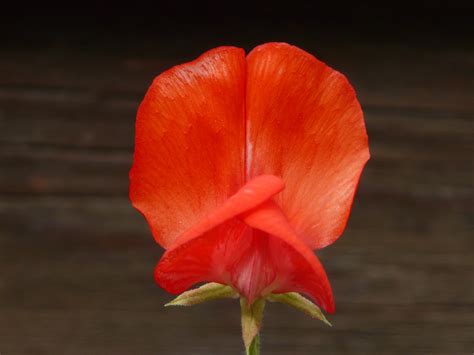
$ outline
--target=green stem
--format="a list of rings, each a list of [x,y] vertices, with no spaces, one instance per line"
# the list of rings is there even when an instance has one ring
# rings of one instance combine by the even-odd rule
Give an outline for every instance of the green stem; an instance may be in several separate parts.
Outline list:
[[[249,348],[246,353],[248,355],[260,355],[260,337],[258,333],[254,338]]]
[[[241,309],[241,314],[242,334],[244,343],[246,350],[247,355],[260,355],[260,347],[259,334],[262,323],[263,314],[265,305],[265,299],[261,298],[255,300],[250,306],[244,297],[241,297],[240,301]]]

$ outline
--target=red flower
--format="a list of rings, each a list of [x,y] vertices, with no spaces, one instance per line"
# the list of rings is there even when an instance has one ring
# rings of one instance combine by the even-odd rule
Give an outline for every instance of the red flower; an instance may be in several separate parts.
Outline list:
[[[177,66],[163,73],[155,79],[138,110],[134,162],[130,175],[130,194],[133,205],[146,217],[156,241],[167,250],[156,267],[155,280],[167,291],[177,295],[199,282],[210,281],[231,285],[250,302],[269,293],[300,292],[310,297],[329,313],[334,311],[333,295],[325,271],[312,250],[322,248],[334,242],[344,230],[361,172],[369,157],[368,144],[362,111],[352,88],[344,76],[297,47],[281,43],[268,43],[255,48],[247,57],[242,49],[231,47],[220,47],[207,52],[193,62]]]

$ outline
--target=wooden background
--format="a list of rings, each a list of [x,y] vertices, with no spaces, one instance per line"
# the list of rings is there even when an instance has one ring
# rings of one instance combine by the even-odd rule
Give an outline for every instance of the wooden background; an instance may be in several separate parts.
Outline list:
[[[161,306],[172,298],[155,285],[151,275],[162,250],[154,242],[143,218],[130,205],[128,198],[128,173],[131,163],[136,108],[153,78],[167,67],[192,59],[206,49],[222,44],[234,44],[249,50],[256,44],[275,39],[288,41],[309,51],[347,75],[355,87],[365,112],[372,157],[363,175],[348,227],[339,241],[319,254],[330,278],[335,293],[337,313],[329,317],[334,326],[330,328],[282,305],[268,305],[263,334],[263,354],[472,354],[474,350],[474,150],[474,50],[471,36],[410,33],[394,36],[376,36],[377,27],[361,33],[318,31],[305,22],[304,26],[282,27],[271,33],[245,30],[217,31],[207,26],[198,34],[192,29],[175,33],[168,21],[160,33],[131,32],[126,25],[117,27],[117,33],[104,26],[68,28],[69,32],[25,26],[26,21],[9,22],[17,36],[3,43],[0,54],[0,354],[242,354],[238,302],[222,301],[187,309],[166,309]]]

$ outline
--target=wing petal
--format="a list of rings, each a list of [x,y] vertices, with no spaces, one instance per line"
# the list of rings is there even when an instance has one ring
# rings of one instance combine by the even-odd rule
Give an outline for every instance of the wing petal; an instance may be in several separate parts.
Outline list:
[[[329,313],[334,312],[334,302],[330,285],[322,265],[307,245],[297,237],[281,210],[271,199],[283,189],[281,180],[273,176],[260,176],[250,181],[224,204],[183,235],[163,256],[155,270],[155,278],[158,284],[170,293],[179,294],[198,282],[210,281],[231,285],[235,288],[251,302],[256,298],[269,293],[281,293],[293,291],[304,293],[310,297]]]

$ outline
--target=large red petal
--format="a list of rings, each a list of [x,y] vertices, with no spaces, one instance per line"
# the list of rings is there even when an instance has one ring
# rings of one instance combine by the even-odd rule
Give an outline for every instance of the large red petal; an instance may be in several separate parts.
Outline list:
[[[230,47],[220,47],[205,53],[195,61],[169,69],[155,79],[141,105],[137,114],[134,164],[130,173],[130,195],[133,205],[144,214],[151,227],[155,239],[165,248],[170,246],[175,238],[223,203],[242,186],[245,178],[244,163],[245,121],[245,90],[246,64],[243,50]]]
[[[345,77],[301,49],[282,43],[270,43],[255,48],[247,57],[248,68],[247,87],[247,151],[246,156],[247,174],[249,178],[263,174],[282,176],[286,186],[284,192],[278,195],[277,201],[297,233],[310,247],[321,248],[335,241],[340,235],[345,227],[359,178],[364,165],[369,157],[367,137],[362,112],[353,90]]]

